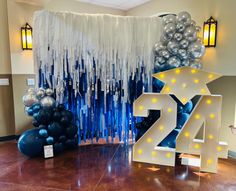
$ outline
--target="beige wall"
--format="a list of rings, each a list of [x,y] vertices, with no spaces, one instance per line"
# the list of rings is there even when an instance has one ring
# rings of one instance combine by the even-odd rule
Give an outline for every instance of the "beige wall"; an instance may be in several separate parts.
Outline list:
[[[166,12],[177,13],[181,11],[186,11],[190,12],[194,20],[196,20],[197,24],[201,26],[203,25],[203,22],[211,16],[215,17],[218,21],[219,25],[218,30],[217,48],[208,48],[204,57],[203,62],[204,69],[222,74],[231,76],[236,75],[235,47],[236,41],[235,35],[236,33],[236,26],[233,22],[234,17],[234,10],[236,6],[236,1],[234,0],[176,0],[153,0],[145,4],[132,9],[126,12],[127,15],[144,16],[148,16],[160,13]]]
[[[9,44],[9,36],[8,27],[7,10],[7,1],[5,0],[1,0],[0,3],[0,74],[11,74],[10,57],[10,56],[9,49],[10,51]]]

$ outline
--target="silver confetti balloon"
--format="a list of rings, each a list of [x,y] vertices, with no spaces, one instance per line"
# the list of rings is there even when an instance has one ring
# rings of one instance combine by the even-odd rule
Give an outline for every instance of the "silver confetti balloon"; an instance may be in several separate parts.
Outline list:
[[[182,22],[178,22],[176,26],[176,30],[181,33],[184,32],[184,31],[186,27],[186,25]]]
[[[169,23],[164,27],[164,31],[166,35],[170,36],[174,34],[176,30],[176,25],[173,23]]]
[[[45,96],[44,98],[40,100],[40,103],[42,107],[54,107],[56,103],[55,99],[49,96]]]
[[[188,47],[189,43],[189,41],[185,39],[184,39],[179,42],[181,43],[179,43],[181,48],[186,49]]]
[[[174,15],[168,15],[164,17],[163,18],[162,22],[163,26],[167,25],[169,23],[175,23],[176,21],[176,16]]]
[[[189,52],[191,58],[195,59],[200,58],[204,55],[205,51],[205,47],[201,42],[197,41],[195,42],[190,44],[188,48],[188,52]]]
[[[169,64],[171,66],[175,67],[179,67],[181,63],[181,61],[177,56],[173,56],[169,58],[167,62],[167,64]]]
[[[189,28],[188,26],[184,32],[184,36],[188,41],[192,42],[196,40],[197,38],[197,32],[194,26],[189,26]]]
[[[36,95],[38,99],[42,99],[45,95],[45,90],[43,88],[39,88],[36,93]]]
[[[177,16],[177,18],[176,18],[178,22],[182,22],[188,24],[192,23],[191,22],[191,16],[188,12],[184,11],[182,12],[180,12]]]
[[[39,101],[36,96],[35,94],[29,94],[29,93],[23,96],[23,103],[26,107],[30,107],[34,104],[39,102]]]
[[[177,54],[179,47],[178,43],[174,41],[170,41],[167,45],[167,49],[173,54]]]
[[[48,90],[47,88],[45,92],[47,96],[52,96],[54,92],[52,89],[48,88]]]
[[[180,33],[175,33],[173,37],[175,39],[173,40],[180,41],[181,41],[183,37],[184,36]]]
[[[183,60],[187,59],[188,57],[187,51],[184,49],[179,49],[178,52],[178,56]]]

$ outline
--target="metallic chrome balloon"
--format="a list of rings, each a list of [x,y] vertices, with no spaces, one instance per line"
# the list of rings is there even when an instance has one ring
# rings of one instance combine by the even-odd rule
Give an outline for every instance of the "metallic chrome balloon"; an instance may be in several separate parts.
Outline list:
[[[178,22],[176,26],[176,30],[181,33],[184,32],[184,31],[186,27],[186,25],[182,22]]]
[[[52,89],[48,88],[48,90],[47,88],[45,92],[47,96],[52,96],[54,92]]]
[[[190,62],[190,67],[198,69],[201,69],[202,68],[202,64],[197,60],[196,61]]]
[[[169,35],[173,35],[175,33],[176,29],[176,25],[173,23],[168,23],[164,28],[165,35],[166,33],[169,37]]]
[[[30,94],[35,94],[35,89],[33,88],[29,88],[27,92]]]
[[[39,88],[36,93],[36,97],[39,99],[42,99],[45,95],[45,90],[43,88]]]
[[[177,18],[177,22],[182,22],[186,24],[190,24],[191,22],[191,16],[188,12],[184,11],[182,12],[181,12],[178,14],[176,20]]]
[[[160,64],[164,64],[166,61],[163,57],[159,56],[156,58],[156,61]]]
[[[40,102],[39,101],[36,96],[37,95],[31,94],[27,93],[29,94],[24,95],[23,98],[23,102],[26,107],[29,107],[36,103]]]
[[[181,40],[179,44],[180,44],[180,47],[186,49],[188,46],[189,45],[189,41],[185,39]]]
[[[56,103],[55,99],[49,96],[45,96],[44,98],[40,100],[40,103],[42,107],[54,107]]]
[[[170,41],[167,45],[167,49],[173,54],[177,54],[179,47],[178,43],[174,41]]]
[[[189,59],[185,59],[187,60],[184,60],[181,62],[181,66],[189,66],[190,64],[190,63]]]
[[[195,28],[197,32],[200,32],[201,31],[201,27],[200,26],[196,26]]]
[[[167,59],[171,56],[170,55],[169,51],[165,50],[161,50],[163,51],[160,51],[159,55],[162,57],[165,57],[163,58]]]
[[[165,49],[165,45],[164,47],[161,43],[157,43],[154,45],[154,49],[157,54],[160,50],[164,50]]]
[[[195,26],[196,26],[196,22],[193,20],[191,20],[190,25]]]
[[[162,45],[167,45],[167,44],[171,39],[171,38],[163,34],[160,38],[160,43],[161,41]]]
[[[167,25],[169,23],[175,23],[176,21],[176,16],[172,15],[168,15],[162,18],[164,19],[162,20],[163,22],[162,21],[163,26]]]
[[[189,52],[191,58],[196,59],[196,58],[200,58],[204,55],[205,51],[205,46],[200,42],[196,41],[196,42],[190,44],[188,48],[188,52]]]
[[[186,50],[184,49],[179,49],[178,52],[178,56],[183,60],[187,59],[188,58],[188,54]]]
[[[194,26],[189,26],[189,28],[188,26],[184,32],[184,36],[188,41],[192,42],[196,40],[197,38],[197,32]]]
[[[184,36],[180,33],[175,33],[173,37],[175,39],[173,40],[180,41],[181,41],[183,37]]]
[[[179,67],[181,63],[180,59],[176,56],[173,56],[169,58],[167,62],[167,64],[169,64],[171,66],[175,67]]]

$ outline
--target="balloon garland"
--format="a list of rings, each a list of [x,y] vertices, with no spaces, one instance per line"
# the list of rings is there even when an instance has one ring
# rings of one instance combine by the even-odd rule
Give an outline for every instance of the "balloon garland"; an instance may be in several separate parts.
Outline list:
[[[173,15],[168,15],[163,17],[162,21],[163,29],[163,33],[160,38],[159,42],[155,44],[154,48],[155,62],[155,73],[183,66],[189,66],[195,68],[201,68],[202,66],[200,60],[205,52],[205,47],[202,42],[201,38],[198,37],[198,34],[201,29],[199,26],[196,26],[196,22],[191,19],[191,15],[187,12],[183,11],[185,12],[180,12],[177,16]],[[178,104],[178,108],[177,125],[175,129],[159,144],[162,146],[167,146],[165,147],[175,148],[175,141],[178,134],[180,130],[188,119],[194,107],[193,101],[190,101],[184,105],[181,103],[173,96]],[[151,111],[148,118],[144,118],[144,120],[136,125],[137,130],[136,141],[147,131],[160,116],[160,112],[155,111]],[[160,92],[164,85],[164,83],[154,78],[153,83],[153,92]]]
[[[78,137],[77,133],[78,129],[76,125],[74,120],[73,113],[65,108],[64,104],[57,104],[54,98],[54,93],[52,89],[47,89],[39,88],[38,90],[30,89],[28,90],[27,94],[23,96],[23,102],[25,106],[25,113],[33,118],[32,123],[35,128],[24,132],[20,137],[18,143],[18,148],[21,153],[25,155],[30,157],[34,157],[43,155],[43,146],[48,145],[53,145],[54,154],[58,154],[62,152],[67,149],[75,148],[78,144]]]

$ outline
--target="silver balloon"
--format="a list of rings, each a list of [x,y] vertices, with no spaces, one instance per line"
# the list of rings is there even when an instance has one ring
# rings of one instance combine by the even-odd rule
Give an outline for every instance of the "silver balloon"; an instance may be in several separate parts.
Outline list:
[[[156,53],[157,51],[157,53],[161,50],[165,49],[165,46],[161,45],[163,44],[157,43],[154,45],[154,49]]]
[[[200,32],[201,31],[201,27],[200,26],[196,26],[195,28],[197,32]]]
[[[35,94],[35,89],[33,88],[29,88],[27,92],[30,94]]]
[[[159,64],[163,64],[167,61],[162,57],[158,56],[157,58],[156,56],[156,60]]]
[[[36,95],[32,94],[29,94],[29,93],[23,96],[23,104],[27,107],[31,107],[33,104],[38,103],[39,100],[37,99]]]
[[[167,49],[173,54],[177,54],[179,47],[178,43],[174,41],[170,41],[167,45]]]
[[[188,24],[192,23],[191,22],[191,16],[188,12],[184,11],[182,12],[180,12],[177,16],[177,18],[176,18],[178,22],[182,22]]]
[[[154,65],[155,68],[160,68],[161,66],[161,64],[156,61]]]
[[[173,23],[168,23],[164,28],[165,35],[166,34],[169,36],[174,34],[176,30],[176,25]]]
[[[167,62],[167,64],[169,64],[171,66],[175,67],[179,67],[181,63],[180,59],[176,56],[172,56],[174,57],[169,58]]]
[[[54,92],[52,89],[48,88],[48,90],[47,88],[45,92],[47,96],[52,96]]]
[[[163,18],[163,23],[162,21],[163,26],[167,25],[169,23],[175,23],[176,21],[176,16],[172,15],[168,15],[164,17]]]
[[[36,91],[36,95],[38,99],[42,99],[45,95],[45,90],[43,88],[39,88],[37,92]]]
[[[173,38],[177,41],[181,41],[183,37],[184,36],[180,33],[175,33]]]
[[[190,25],[195,26],[196,26],[196,22],[193,20],[191,20]]]
[[[202,68],[202,64],[197,60],[196,61],[190,62],[190,67],[198,69],[201,69]]]
[[[51,107],[55,106],[56,102],[55,99],[49,96],[45,96],[44,98],[40,100],[40,103],[42,107]]]
[[[160,43],[161,41],[162,45],[167,45],[167,44],[170,40],[171,38],[165,35],[162,35],[160,38]]]
[[[188,58],[188,54],[186,50],[184,49],[179,49],[178,52],[178,56],[183,60],[187,59]]]
[[[191,58],[196,59],[196,58],[200,58],[204,55],[205,51],[205,47],[201,42],[197,41],[195,42],[190,44],[188,48],[188,52],[189,52]]]
[[[189,41],[185,39],[184,39],[182,40],[181,40],[179,44],[180,44],[180,47],[185,49],[186,48],[188,47],[189,43]]]
[[[184,60],[181,62],[181,66],[189,66],[190,64],[190,63],[189,59],[185,59],[187,60]]]
[[[169,51],[165,50],[161,50],[163,51],[160,51],[159,55],[162,57],[165,57],[163,58],[167,59],[171,56],[170,55]]]
[[[176,26],[176,30],[181,33],[184,32],[184,31],[186,27],[186,25],[182,22],[178,22]]]
[[[184,37],[191,42],[195,41],[197,38],[197,32],[194,26],[190,26],[188,27],[187,27],[184,33]]]

